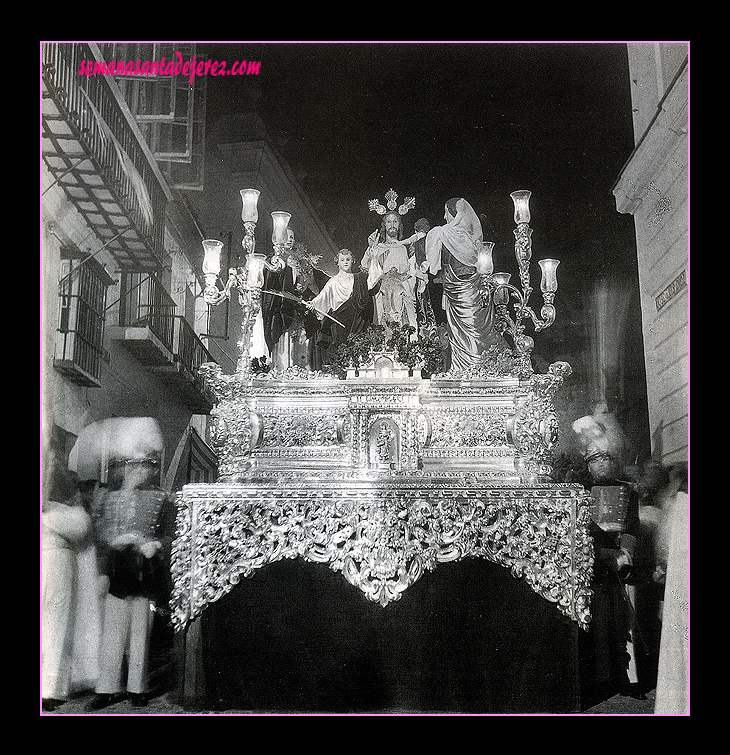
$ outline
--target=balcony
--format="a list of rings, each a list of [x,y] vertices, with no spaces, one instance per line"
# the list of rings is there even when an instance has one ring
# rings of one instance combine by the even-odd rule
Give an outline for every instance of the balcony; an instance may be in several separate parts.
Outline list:
[[[215,361],[186,319],[175,314],[176,304],[155,277],[142,273],[127,273],[122,276],[118,325],[110,329],[111,338],[122,345],[143,365],[175,388],[181,398],[194,413],[206,414],[212,409],[213,399],[204,386],[197,370],[203,363]]]
[[[103,75],[87,76],[78,74],[82,60],[94,60],[98,55],[92,45],[75,43],[43,43],[43,90],[43,158],[51,175],[114,256],[122,269],[150,270],[158,267],[163,256],[164,219],[169,193],[156,162],[113,81]]]
[[[177,315],[174,319],[173,332],[174,339],[173,348],[174,360],[172,364],[161,367],[156,370],[162,379],[176,386],[180,395],[191,410],[198,414],[208,414],[213,407],[214,399],[205,386],[198,373],[199,368],[203,363],[215,361],[186,319]]]

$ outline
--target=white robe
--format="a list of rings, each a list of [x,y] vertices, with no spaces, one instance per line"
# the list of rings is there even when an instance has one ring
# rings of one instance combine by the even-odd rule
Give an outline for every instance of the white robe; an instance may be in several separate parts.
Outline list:
[[[375,325],[382,325],[386,320],[400,322],[417,328],[417,321],[415,295],[416,283],[415,257],[409,257],[407,247],[401,243],[378,243],[369,247],[363,258],[362,265],[369,268],[376,264],[382,269],[383,289],[374,296],[375,311],[374,320]],[[392,281],[385,281],[390,274],[394,274]],[[399,296],[393,294],[394,288]],[[386,289],[386,283],[390,284]]]
[[[87,537],[91,526],[90,517],[81,505],[73,506],[51,502],[47,510],[43,511],[42,524],[42,698],[64,700],[70,697],[74,633],[77,592],[77,549]]]
[[[685,715],[689,713],[689,544],[689,505],[687,493],[680,491],[671,499],[665,501],[664,519],[660,534],[660,558],[662,550],[666,553],[666,574],[657,684],[655,702],[655,714],[666,715]]]
[[[324,315],[336,310],[352,296],[355,275],[350,272],[340,271],[329,279],[319,294],[311,301],[319,320],[323,319]],[[374,261],[368,269],[368,289],[373,288],[377,283],[382,273],[382,268]]]

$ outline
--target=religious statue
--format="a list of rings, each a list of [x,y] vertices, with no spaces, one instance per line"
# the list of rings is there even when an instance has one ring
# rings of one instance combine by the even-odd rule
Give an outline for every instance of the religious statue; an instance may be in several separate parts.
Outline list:
[[[331,363],[332,351],[345,342],[350,335],[356,335],[366,330],[373,323],[373,296],[382,275],[382,269],[376,259],[372,260],[368,270],[353,271],[354,261],[352,252],[347,249],[340,249],[336,257],[338,273],[328,280],[318,295],[305,303],[306,307],[315,314],[320,322],[320,329],[317,338],[317,365],[326,365]]]
[[[413,242],[410,253],[415,258],[416,288],[415,292],[418,326],[418,332],[422,334],[429,334],[435,332],[439,326],[445,326],[445,315],[441,306],[441,288],[440,277],[432,276],[424,269],[426,242],[426,235],[431,228],[429,221],[425,218],[421,218],[413,225],[416,233],[423,233],[422,237]]]
[[[435,275],[440,274],[443,290],[442,301],[448,327],[451,350],[451,371],[467,371],[477,366],[483,354],[493,346],[503,343],[503,339],[495,329],[494,305],[492,300],[485,301],[479,286],[479,276],[476,265],[483,234],[480,221],[469,202],[462,198],[452,198],[445,203],[445,224],[431,229],[426,236],[426,258],[421,269]]]
[[[273,367],[277,369],[286,369],[293,366],[311,369],[314,359],[312,337],[318,329],[318,322],[315,314],[301,306],[302,302],[310,300],[317,295],[328,280],[328,276],[316,268],[321,256],[310,253],[304,245],[295,241],[293,231],[288,228],[288,240],[284,246],[286,265],[282,270],[266,271],[261,311],[264,337]]]
[[[369,269],[374,263],[383,270],[379,289],[374,296],[374,325],[384,325],[390,323],[413,326],[415,335],[418,328],[416,301],[417,274],[414,254],[409,254],[409,246],[426,235],[421,230],[404,239],[404,234],[402,217],[416,204],[413,198],[408,199],[396,210],[396,194],[391,188],[386,195],[387,208],[371,199],[370,209],[383,215],[381,226],[368,239],[368,247],[361,262],[363,269]]]

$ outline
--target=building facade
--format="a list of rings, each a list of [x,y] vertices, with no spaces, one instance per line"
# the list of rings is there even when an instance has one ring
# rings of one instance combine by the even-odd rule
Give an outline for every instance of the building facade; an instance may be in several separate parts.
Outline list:
[[[688,198],[689,76],[687,43],[631,43],[628,47],[635,143],[635,148],[614,186],[617,210],[634,216],[637,246],[652,457],[666,464],[688,460],[689,432],[689,274]]]
[[[337,272],[335,257],[337,248],[290,166],[278,151],[275,140],[258,114],[248,110],[249,104],[243,96],[237,105],[241,110],[212,121],[206,136],[205,191],[190,195],[190,204],[196,216],[212,238],[222,241],[221,266],[218,287],[222,288],[227,270],[232,267],[240,269],[245,265],[245,251],[243,245],[245,230],[242,220],[241,189],[256,188],[260,193],[257,205],[258,218],[255,229],[255,250],[270,257],[274,251],[272,241],[273,222],[272,212],[289,212],[288,229],[293,232],[295,241],[319,259],[317,267],[331,275]],[[209,348],[224,372],[229,374],[235,371],[240,353],[239,345],[243,315],[238,295],[235,290],[225,303],[209,308]],[[257,326],[251,354],[255,359],[270,359],[269,353]]]
[[[47,43],[42,45],[42,309],[42,416],[44,461],[51,461],[51,449],[60,463],[66,462],[80,430],[95,420],[121,416],[151,416],[158,420],[165,436],[162,482],[172,490],[189,481],[213,480],[217,462],[206,441],[206,417],[213,405],[197,374],[201,363],[215,361],[201,337],[208,327],[199,302],[201,290],[198,251],[203,233],[186,204],[185,193],[200,188],[200,125],[205,106],[204,79],[196,81],[196,89],[181,85],[177,76],[130,77],[109,73],[109,62],[127,60],[159,60],[172,52],[173,45],[138,45]]]
[[[281,156],[258,116],[250,112],[234,113],[206,134],[206,78],[170,73],[169,62],[192,61],[197,52],[195,43],[46,43],[42,45],[42,310],[42,419],[44,451],[55,450],[65,462],[81,429],[96,420],[120,416],[151,416],[158,420],[165,436],[163,483],[174,492],[187,482],[211,481],[217,476],[217,460],[208,442],[212,401],[197,371],[202,363],[217,363],[227,374],[235,371],[239,356],[242,314],[236,291],[222,305],[210,307],[204,300],[203,239],[214,238],[224,243],[223,264],[218,285],[222,288],[229,267],[244,264],[241,188],[257,188],[260,192],[255,250],[271,255],[272,211],[289,211],[296,239],[321,258],[321,268],[333,270],[336,248],[290,167]],[[157,74],[138,75],[136,61],[158,62]]]

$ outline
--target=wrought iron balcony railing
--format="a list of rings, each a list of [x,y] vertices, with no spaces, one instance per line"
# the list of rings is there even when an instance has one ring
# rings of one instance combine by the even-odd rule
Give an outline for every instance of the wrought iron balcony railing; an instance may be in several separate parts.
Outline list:
[[[174,335],[176,303],[156,277],[144,272],[124,273],[121,278],[121,291],[119,303],[119,325],[124,328],[147,328],[170,354],[174,353],[175,340]]]
[[[184,370],[199,381],[198,372],[201,365],[205,363],[212,363],[216,361],[197,335],[188,321],[183,316],[177,316],[175,320],[175,355]]]
[[[92,260],[85,264],[77,259],[64,258],[61,264],[62,278],[59,287],[59,318],[55,341],[54,366],[74,383],[98,388],[104,354],[104,330],[107,288],[114,282],[102,267]]]
[[[144,364],[164,380],[174,384],[180,391],[180,395],[197,413],[207,413],[212,407],[212,402],[198,372],[202,364],[216,361],[207,349],[185,317],[175,314],[176,306],[173,299],[156,278],[145,273],[127,273],[122,275],[121,283],[122,287],[119,303],[118,338]]]
[[[155,159],[113,81],[106,75],[83,75],[79,73],[82,60],[94,60],[96,54],[90,45],[78,43],[44,43],[43,48],[43,157],[54,180],[63,187],[71,201],[109,247],[122,268],[149,269],[158,266],[163,254],[164,216],[169,194]]]

